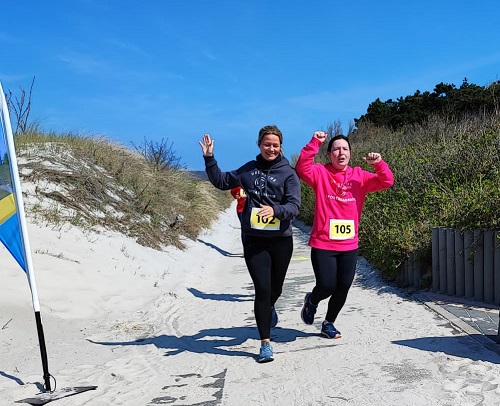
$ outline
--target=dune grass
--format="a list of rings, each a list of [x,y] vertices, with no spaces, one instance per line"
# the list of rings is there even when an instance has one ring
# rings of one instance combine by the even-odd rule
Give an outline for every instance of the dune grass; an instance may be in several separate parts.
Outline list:
[[[182,237],[195,239],[203,228],[209,227],[221,210],[227,208],[233,200],[228,192],[219,191],[206,181],[198,179],[182,169],[165,167],[159,169],[157,164],[135,150],[129,149],[101,137],[46,133],[38,131],[28,131],[15,136],[15,143],[22,182],[33,186],[33,196],[27,200],[27,215],[35,221],[47,223],[54,227],[68,222],[85,228],[114,230],[135,238],[139,244],[157,249],[172,245],[182,248]]]

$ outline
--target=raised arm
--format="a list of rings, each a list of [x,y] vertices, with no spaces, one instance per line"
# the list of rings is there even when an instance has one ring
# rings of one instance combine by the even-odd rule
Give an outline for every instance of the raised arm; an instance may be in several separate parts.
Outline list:
[[[222,190],[227,190],[240,185],[240,183],[235,172],[222,172],[218,166],[217,162],[213,154],[214,146],[214,141],[209,134],[204,134],[201,141],[199,141],[202,151],[205,163],[205,169],[208,177],[213,186]]]
[[[310,186],[311,186],[315,183],[313,165],[314,167],[314,159],[319,150],[322,143],[326,140],[327,136],[326,132],[320,131],[316,131],[307,145],[302,149],[299,157],[295,167],[296,171],[300,178]]]
[[[213,156],[214,144],[215,141],[211,139],[210,135],[208,134],[204,134],[202,138],[202,141],[198,141],[202,149],[203,156],[206,157]]]
[[[386,162],[382,160],[381,154],[374,152],[369,152],[363,159],[373,167],[376,174],[370,173],[365,181],[365,186],[368,192],[374,192],[387,189],[394,184],[394,176],[391,170]]]

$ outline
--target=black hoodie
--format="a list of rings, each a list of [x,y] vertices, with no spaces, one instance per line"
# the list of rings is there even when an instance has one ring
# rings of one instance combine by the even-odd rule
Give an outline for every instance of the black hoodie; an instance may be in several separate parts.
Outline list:
[[[292,220],[298,215],[301,203],[300,182],[295,170],[290,166],[289,161],[282,155],[271,161],[267,161],[259,154],[256,158],[236,170],[228,172],[221,172],[214,157],[205,157],[206,172],[211,183],[218,189],[225,190],[241,185],[247,196],[246,202],[242,215],[242,234],[263,237],[292,236]],[[259,228],[259,220],[254,211],[252,216],[252,209],[257,209],[264,205],[274,207],[275,219],[268,220],[263,228]]]

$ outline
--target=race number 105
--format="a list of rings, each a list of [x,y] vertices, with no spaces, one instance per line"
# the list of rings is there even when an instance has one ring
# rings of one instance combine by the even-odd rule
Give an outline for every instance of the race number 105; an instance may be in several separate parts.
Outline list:
[[[351,239],[355,237],[355,233],[354,220],[330,219],[330,225],[329,238],[333,240],[342,240]]]

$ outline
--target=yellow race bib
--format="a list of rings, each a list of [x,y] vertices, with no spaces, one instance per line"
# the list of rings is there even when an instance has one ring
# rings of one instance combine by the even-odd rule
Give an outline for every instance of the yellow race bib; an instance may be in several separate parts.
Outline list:
[[[280,229],[280,220],[274,217],[265,219],[258,215],[260,208],[252,208],[250,222],[251,228],[255,229],[264,230],[275,231]]]
[[[329,239],[334,240],[344,240],[351,239],[355,237],[355,231],[354,220],[334,219],[330,219]]]

